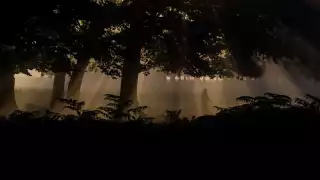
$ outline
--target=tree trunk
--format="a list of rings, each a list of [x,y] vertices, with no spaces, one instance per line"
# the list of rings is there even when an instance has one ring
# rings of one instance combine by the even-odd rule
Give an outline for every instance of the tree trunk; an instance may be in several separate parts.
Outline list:
[[[89,63],[89,59],[84,60],[79,62],[81,63],[77,64],[75,71],[72,72],[72,73],[68,87],[67,98],[70,99],[70,98],[74,100],[79,100],[80,92],[81,87],[84,75],[85,75],[86,69]]]
[[[5,73],[0,75],[0,83],[1,81],[0,90],[0,115],[7,115],[11,113],[13,111],[18,109],[18,107],[16,103],[14,87],[15,87],[15,80],[14,73],[10,72],[11,73]]]
[[[64,91],[65,79],[66,73],[60,72],[56,73],[55,73],[53,86],[51,99],[50,106],[51,109],[59,112],[59,111],[63,110],[63,104],[56,98],[64,98]]]
[[[132,99],[133,103],[133,106],[138,106],[137,91],[138,80],[138,76],[140,71],[140,52],[141,48],[136,48],[136,47],[131,49],[127,55],[129,56],[125,59],[122,71],[121,85],[120,90],[120,105],[125,103]]]

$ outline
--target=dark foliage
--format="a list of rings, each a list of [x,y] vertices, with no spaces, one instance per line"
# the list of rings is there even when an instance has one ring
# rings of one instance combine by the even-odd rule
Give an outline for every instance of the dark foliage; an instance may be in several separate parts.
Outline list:
[[[68,116],[69,120],[72,117],[73,120],[82,120],[87,119],[94,120],[98,120],[121,121],[140,121],[151,122],[154,118],[146,116],[143,110],[147,109],[147,106],[132,107],[133,103],[132,101],[125,102],[121,109],[119,104],[120,97],[115,95],[110,94],[106,94],[104,99],[108,102],[105,106],[101,106],[96,109],[91,111],[89,110],[84,110],[85,102],[79,102],[75,100],[58,98],[61,102],[65,104],[64,108],[70,110],[76,114],[72,116]],[[63,115],[58,116],[63,118]]]
[[[317,34],[319,27],[316,20],[319,16],[319,9],[310,6],[307,1],[297,0],[288,1],[264,0],[258,2],[253,0],[229,0],[225,1],[217,0],[178,0],[174,1],[166,0],[161,1],[149,0],[126,0],[119,4],[112,3],[112,1],[74,0],[69,1],[53,0],[46,2],[35,0],[22,3],[17,8],[15,3],[1,3],[1,21],[4,25],[1,33],[0,47],[1,69],[28,74],[27,69],[35,68],[45,71],[51,70],[55,72],[74,70],[70,61],[71,56],[79,61],[95,58],[103,70],[109,75],[116,77],[121,76],[121,68],[123,59],[132,59],[133,50],[138,54],[143,51],[140,59],[144,61],[140,70],[145,72],[154,66],[168,72],[183,72],[194,76],[213,75],[230,76],[230,69],[246,76],[261,76],[263,69],[254,57],[257,53],[271,57],[293,57],[298,54],[290,48],[290,43],[286,41],[281,34],[284,29],[289,29],[286,36],[301,37],[317,49],[319,38]],[[221,50],[229,49],[230,56],[235,60],[231,63],[219,58]],[[14,10],[20,13],[9,17],[5,15],[6,10]],[[118,34],[110,29],[122,29]]]
[[[290,47],[290,43],[283,37],[292,35],[304,39],[316,49],[319,49],[319,22],[319,9],[301,0],[285,0],[281,1],[271,0],[210,0],[126,0],[117,4],[110,1],[76,0],[67,1],[59,0],[44,1],[32,0],[21,3],[17,6],[16,2],[5,2],[0,4],[0,17],[3,27],[0,36],[0,77],[5,79],[0,108],[10,100],[9,95],[14,100],[14,74],[21,72],[30,75],[27,70],[34,68],[43,71],[64,72],[77,71],[71,58],[88,63],[89,58],[94,58],[105,73],[114,77],[122,76],[127,85],[121,88],[121,92],[127,89],[129,93],[121,93],[125,102],[134,92],[134,86],[137,81],[139,72],[157,68],[165,72],[182,73],[197,77],[202,76],[232,76],[234,72],[243,76],[261,76],[263,72],[263,60],[267,57],[277,58],[285,56],[290,58],[298,55]],[[269,93],[262,97],[239,97],[238,100],[245,101],[245,105],[229,108],[218,108],[222,111],[216,116],[206,116],[190,121],[180,117],[180,111],[167,112],[167,124],[153,124],[151,119],[143,113],[146,107],[132,107],[133,102],[129,101],[119,104],[120,98],[112,95],[105,96],[109,104],[94,111],[83,110],[84,103],[68,99],[60,99],[66,104],[66,108],[74,111],[75,115],[62,115],[51,112],[29,112],[15,111],[9,118],[2,121],[4,129],[28,127],[37,130],[55,128],[67,131],[68,127],[76,131],[88,130],[100,133],[131,134],[127,138],[141,141],[153,139],[171,141],[200,139],[205,140],[238,140],[268,138],[276,140],[278,136],[268,132],[273,131],[281,137],[293,140],[304,140],[303,128],[318,128],[319,99],[309,95],[304,99],[293,100],[289,97]],[[15,16],[7,17],[8,10],[18,12]],[[221,52],[227,52],[227,58],[221,58]],[[241,136],[252,133],[252,138]]]
[[[241,97],[237,99],[247,102],[245,105],[223,109],[215,116],[204,116],[191,120],[184,118],[180,118],[180,111],[174,112],[168,111],[166,123],[152,123],[149,118],[144,118],[140,116],[134,118],[129,115],[130,108],[127,108],[127,114],[119,116],[117,114],[117,103],[112,103],[120,98],[112,95],[107,95],[107,99],[112,100],[104,109],[98,108],[104,111],[84,111],[82,107],[84,103],[70,100],[62,100],[67,104],[66,107],[76,111],[77,115],[61,115],[48,111],[44,114],[40,115],[35,112],[25,112],[17,111],[7,118],[1,118],[1,132],[12,134],[19,132],[24,134],[23,138],[27,138],[34,134],[41,135],[41,138],[47,137],[54,138],[71,138],[77,141],[99,139],[104,142],[159,143],[157,142],[172,143],[182,143],[189,142],[198,143],[202,142],[213,143],[241,143],[245,142],[252,143],[319,143],[320,114],[319,113],[319,99],[309,95],[307,97],[310,99],[297,99],[293,101],[287,96],[268,93],[263,97]],[[133,110],[143,112],[144,107]],[[123,120],[119,121],[121,116]]]

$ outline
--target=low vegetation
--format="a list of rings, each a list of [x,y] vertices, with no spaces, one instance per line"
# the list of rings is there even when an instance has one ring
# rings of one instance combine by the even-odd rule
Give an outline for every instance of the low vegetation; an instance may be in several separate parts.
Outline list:
[[[24,136],[19,136],[19,139],[27,138],[33,135],[34,139],[46,137],[59,138],[65,139],[72,138],[79,141],[93,139],[103,142],[147,142],[151,143],[162,142],[174,142],[178,143],[189,142],[208,142],[212,143],[239,142],[262,143],[268,142],[273,143],[282,143],[287,142],[291,143],[318,142],[320,123],[320,99],[310,95],[303,98],[291,99],[289,96],[267,93],[264,96],[254,97],[243,96],[236,99],[245,103],[243,105],[226,108],[217,107],[219,111],[216,115],[199,117],[190,119],[184,118],[180,116],[181,110],[175,111],[166,111],[166,120],[161,123],[154,123],[152,117],[148,117],[143,111],[148,107],[132,107],[132,102],[126,103],[126,108],[120,108],[118,102],[120,97],[107,94],[105,97],[108,102],[106,106],[100,107],[93,111],[83,110],[84,102],[78,102],[73,100],[61,99],[59,100],[65,103],[65,108],[72,110],[74,115],[64,115],[52,112],[48,110],[44,112],[35,111],[31,112],[16,111],[8,117],[1,117],[1,126],[2,132],[14,135],[17,131],[19,135],[24,132]]]

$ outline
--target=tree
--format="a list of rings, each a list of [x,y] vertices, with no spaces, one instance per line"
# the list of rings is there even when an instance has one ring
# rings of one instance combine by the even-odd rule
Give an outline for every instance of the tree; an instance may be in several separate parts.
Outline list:
[[[73,79],[70,83],[69,96],[77,96],[88,59],[93,58],[97,60],[104,71],[117,77],[121,66],[121,84],[120,101],[124,103],[131,99],[136,101],[138,74],[147,71],[152,68],[157,68],[165,72],[182,73],[197,77],[202,76],[231,76],[233,71],[245,76],[261,76],[264,67],[258,64],[255,55],[260,54],[267,56],[278,57],[295,55],[287,47],[279,33],[283,26],[293,30],[316,46],[316,42],[310,37],[319,26],[312,26],[310,21],[303,21],[309,18],[313,21],[319,14],[317,10],[310,10],[306,4],[298,0],[290,1],[277,1],[229,0],[225,1],[219,0],[177,0],[173,1],[165,0],[161,1],[147,0],[125,0],[118,6],[114,3],[96,2],[88,0],[72,1],[53,0],[46,2],[35,0],[23,3],[19,10],[23,16],[7,18],[1,13],[1,21],[8,25],[10,21],[15,22],[13,26],[6,26],[1,36],[1,59],[6,59],[1,66],[2,78],[6,84],[2,94],[5,103],[14,101],[14,82],[13,75],[17,72],[23,72],[27,73],[27,69],[34,68],[44,71],[52,71],[56,73],[63,73],[72,72]],[[288,7],[299,12],[306,12],[302,19],[295,14],[283,10]],[[14,2],[0,7],[10,9],[16,8]],[[227,52],[228,56],[232,57],[230,61],[222,57],[223,52]],[[62,84],[63,78],[56,76],[57,84]],[[73,68],[72,57],[77,59],[77,64]]]
[[[87,0],[67,2],[56,0],[43,2],[43,1],[32,0],[22,4],[17,8],[16,4],[10,2],[2,5],[1,7],[7,10],[2,9],[1,13],[5,12],[9,9],[14,9],[19,11],[19,15],[8,18],[5,14],[1,14],[1,20],[6,27],[2,30],[0,44],[1,50],[0,54],[1,62],[0,79],[4,82],[0,92],[0,108],[7,107],[6,110],[17,109],[14,96],[14,74],[21,72],[30,75],[27,69],[36,69],[44,72],[48,71],[59,72],[66,72],[70,71],[71,67],[70,55],[72,54],[68,46],[70,41],[70,29],[76,19],[81,19],[81,16],[86,16],[84,9],[88,8],[91,1]],[[60,84],[64,77],[59,75],[55,84]],[[57,88],[59,91],[57,96],[61,95],[61,88]]]
[[[103,58],[105,60],[100,62],[106,64],[106,59],[111,60],[106,57],[108,50],[108,46],[104,39],[104,30],[108,25],[110,17],[109,15],[115,7],[112,3],[100,3],[88,0],[62,2],[56,1],[57,3],[45,12],[46,14],[37,18],[34,22],[33,28],[41,29],[44,36],[48,37],[43,45],[41,54],[42,60],[40,64],[37,68],[39,71],[46,72],[50,71],[56,74],[55,75],[53,89],[51,100],[50,107],[54,109],[56,108],[60,109],[63,107],[58,98],[64,98],[64,87],[66,74],[71,74],[71,79],[68,86],[67,98],[71,98],[77,100],[79,95],[82,79],[91,58],[99,59]]]
[[[119,19],[123,24],[118,33],[114,35],[112,41],[116,42],[120,47],[117,52],[124,59],[123,63],[121,84],[120,101],[123,103],[129,100],[137,101],[136,97],[138,76],[139,72],[147,71],[151,68],[157,67],[166,72],[181,73],[189,74],[196,77],[207,75],[226,74],[228,70],[224,70],[226,65],[218,61],[210,61],[212,56],[217,58],[223,47],[223,45],[217,38],[210,35],[206,24],[197,20],[196,21],[189,19],[185,11],[193,7],[184,1],[160,1],[143,0],[141,1],[124,1],[120,7]],[[207,51],[211,49],[210,53]]]
[[[138,73],[153,67],[157,67],[166,72],[181,72],[194,76],[230,75],[230,69],[240,75],[257,77],[262,75],[265,56],[276,61],[280,57],[294,57],[296,53],[287,47],[288,43],[279,33],[284,27],[299,32],[299,36],[307,37],[313,26],[305,21],[313,15],[317,15],[315,11],[308,12],[309,8],[302,1],[274,1],[232,0],[227,1],[185,0],[172,1],[130,0],[121,3],[122,13],[118,16],[125,26],[116,36],[116,41],[125,47],[121,52],[124,59],[122,72],[121,89],[120,95],[123,102],[129,99],[136,99]],[[231,62],[219,57],[223,51],[228,52]],[[308,14],[301,18],[297,15],[296,11]],[[151,57],[142,59],[143,55]],[[288,13],[287,8],[294,10]]]
[[[109,53],[110,46],[106,40],[108,37],[106,34],[105,29],[109,27],[112,20],[111,14],[118,8],[114,3],[108,2],[100,2],[100,3],[88,1],[88,3],[83,5],[73,5],[66,11],[70,11],[74,9],[79,9],[75,15],[74,20],[71,25],[71,28],[67,34],[67,36],[62,39],[68,48],[71,56],[75,59],[76,63],[70,69],[63,73],[65,74],[70,72],[71,76],[68,86],[67,98],[78,100],[79,97],[82,80],[87,69],[88,64],[90,59],[94,58],[100,67],[105,67],[106,71],[104,71],[107,75],[114,76],[118,76],[117,70],[118,68],[116,63],[115,58],[110,57],[110,51]],[[52,96],[56,99],[58,97]]]
[[[240,67],[238,68],[244,70],[243,74],[251,74],[251,67],[255,66],[256,62],[251,62],[248,66],[243,59],[249,59],[253,52],[258,52],[265,55],[276,62],[276,63],[284,57],[291,59],[296,56],[300,58],[301,62],[300,66],[305,64],[309,57],[306,55],[301,55],[301,51],[297,51],[297,47],[293,47],[297,42],[294,43],[295,39],[299,38],[304,40],[316,48],[319,48],[319,38],[317,33],[315,33],[319,28],[319,26],[315,19],[318,19],[320,14],[318,10],[313,9],[308,5],[308,1],[300,0],[287,1],[287,0],[280,1],[268,0],[257,1],[251,0],[236,0],[232,3],[225,1],[230,5],[220,12],[220,20],[223,24],[226,39],[229,45],[232,49],[235,60]],[[259,75],[261,73],[258,72],[255,74]]]
[[[83,8],[90,4],[90,1],[86,0],[76,2],[72,1],[65,2],[56,0],[57,1],[50,1],[43,10],[39,12],[38,16],[34,17],[30,27],[30,31],[39,31],[40,35],[32,40],[37,41],[37,48],[39,51],[40,60],[35,62],[36,64],[36,69],[42,72],[46,72],[50,71],[55,73],[52,96],[51,99],[50,107],[54,109],[56,105],[62,105],[56,98],[64,98],[64,91],[65,77],[66,73],[71,71],[73,63],[72,59],[73,55],[70,46],[70,41],[72,41],[72,29],[74,28],[74,24],[80,17],[84,12]]]
[[[105,36],[105,29],[111,26],[110,25],[113,12],[118,8],[114,3],[106,2],[101,4],[93,3],[91,8],[86,11],[91,12],[89,16],[85,19],[78,20],[75,30],[72,32],[73,38],[71,43],[70,41],[70,48],[73,53],[73,55],[77,61],[76,67],[72,70],[71,79],[68,88],[68,92],[67,97],[77,100],[79,96],[82,79],[91,58],[98,59],[96,62],[103,63],[106,65],[106,63],[111,61],[111,58],[107,58],[109,46],[105,40],[108,36]],[[111,64],[109,62],[108,66],[109,70],[111,68]],[[107,72],[104,73],[114,75]]]
[[[29,22],[32,21],[39,11],[37,10],[36,5],[37,1],[28,1],[27,3],[25,2],[21,3],[19,7],[16,6],[15,2],[5,2],[3,5],[1,2],[1,9],[0,20],[4,26],[0,35],[0,79],[1,83],[0,92],[0,114],[6,114],[17,108],[14,91],[14,87],[15,83],[14,74],[22,72],[28,75],[30,75],[27,70],[30,69],[30,62],[34,61],[36,56],[38,53],[38,49],[35,49],[36,43],[32,38],[37,35],[29,31],[28,26]],[[20,13],[18,15],[8,17],[5,13],[13,9]]]

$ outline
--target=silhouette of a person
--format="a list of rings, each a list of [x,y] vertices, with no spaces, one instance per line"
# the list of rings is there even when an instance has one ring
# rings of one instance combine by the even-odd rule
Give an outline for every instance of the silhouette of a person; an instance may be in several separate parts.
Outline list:
[[[211,101],[208,95],[207,89],[205,88],[202,92],[201,98],[202,112],[203,115],[207,115],[211,114],[208,107],[209,103],[210,101],[211,103]]]

